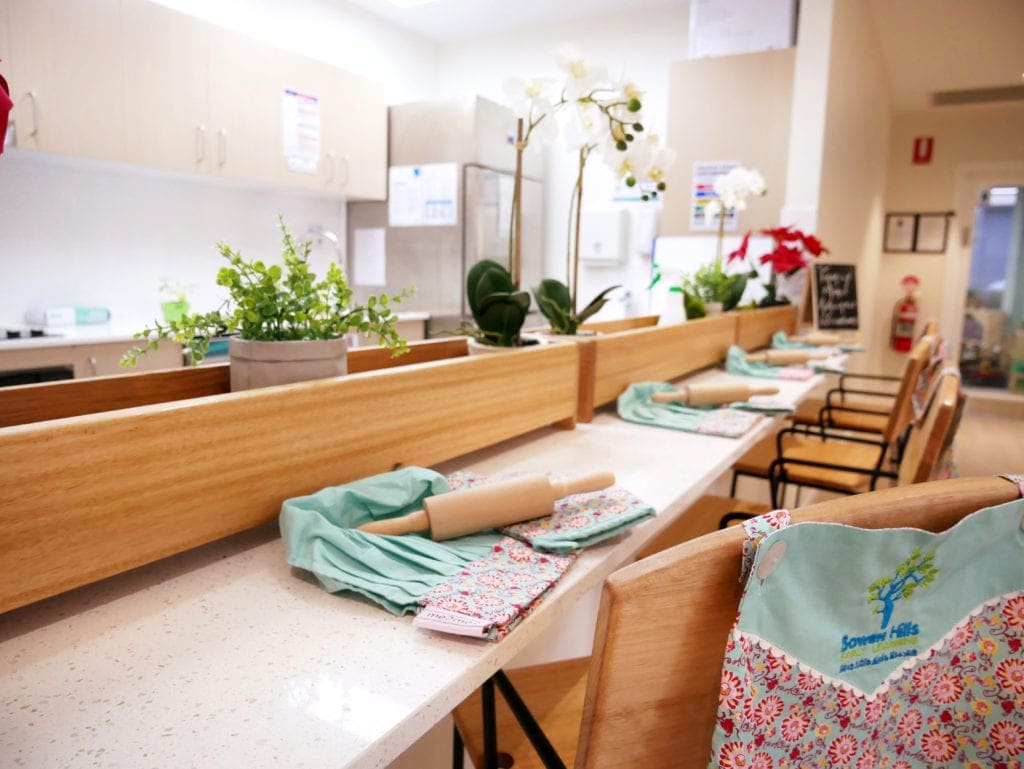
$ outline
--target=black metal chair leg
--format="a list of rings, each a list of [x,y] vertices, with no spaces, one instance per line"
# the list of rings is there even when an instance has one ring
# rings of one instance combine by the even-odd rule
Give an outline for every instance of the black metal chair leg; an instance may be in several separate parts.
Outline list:
[[[464,745],[459,731],[457,725],[453,725],[453,738],[452,743],[453,747],[452,758],[452,769],[464,769]]]
[[[495,690],[494,683],[495,677],[490,677],[481,687],[481,692],[483,727],[483,733],[484,753],[483,757],[484,769],[498,769],[495,703]]]
[[[565,764],[561,759],[536,720],[503,670],[497,670],[492,680],[496,682],[501,693],[545,767],[549,769],[566,769]]]

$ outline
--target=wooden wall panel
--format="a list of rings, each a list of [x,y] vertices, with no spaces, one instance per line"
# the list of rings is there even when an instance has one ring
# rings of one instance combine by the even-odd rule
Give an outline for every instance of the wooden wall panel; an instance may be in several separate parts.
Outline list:
[[[737,327],[736,344],[747,351],[769,346],[772,335],[779,330],[789,334],[795,333],[797,326],[797,306],[789,305],[737,312]]]
[[[217,539],[275,518],[283,499],[407,465],[429,466],[562,420],[572,420],[577,406],[577,346],[553,345],[542,348],[401,367],[329,379],[0,429],[0,608],[1,612]]]
[[[675,325],[644,328],[596,338],[594,405],[598,406],[614,401],[629,384],[638,382],[671,380],[700,369],[723,361],[730,345],[736,340],[736,317],[741,313],[728,313],[714,318],[705,318]]]
[[[81,379],[49,383],[0,388],[0,427],[16,425],[221,394],[230,392],[229,363],[217,363],[197,367]],[[466,337],[411,343],[409,353],[395,358],[385,347],[362,347],[350,350],[348,360],[349,373],[355,373],[466,356],[467,352]]]

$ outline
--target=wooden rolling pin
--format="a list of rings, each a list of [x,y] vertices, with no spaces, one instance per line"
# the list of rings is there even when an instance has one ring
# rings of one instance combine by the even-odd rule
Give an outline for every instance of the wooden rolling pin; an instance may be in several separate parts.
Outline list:
[[[812,331],[803,336],[790,335],[789,340],[795,342],[799,342],[811,345],[835,345],[843,343],[855,343],[855,337],[846,341],[838,334],[816,331]]]
[[[363,532],[393,535],[429,531],[432,540],[439,541],[549,515],[554,511],[554,503],[559,499],[574,494],[601,490],[615,484],[614,474],[606,472],[600,472],[558,482],[542,475],[532,475],[433,496],[424,500],[423,509],[399,517],[370,522],[358,527]]]
[[[810,350],[774,349],[746,355],[746,362],[763,362],[774,365],[804,364],[811,360],[821,360],[829,357],[828,352],[821,352]]]
[[[745,384],[690,384],[681,386],[676,392],[657,392],[651,394],[651,401],[657,403],[680,402],[690,406],[716,405],[738,401],[745,401],[754,395],[773,395],[779,393],[779,388],[774,386],[757,386]]]

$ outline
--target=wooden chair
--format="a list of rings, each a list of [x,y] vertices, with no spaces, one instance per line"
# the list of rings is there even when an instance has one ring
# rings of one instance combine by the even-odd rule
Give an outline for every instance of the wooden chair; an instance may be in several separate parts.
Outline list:
[[[738,580],[743,531],[731,528],[704,536],[630,565],[608,577],[604,587],[586,692],[575,769],[619,769],[626,766],[647,769],[703,769],[707,766],[717,709],[726,638],[737,613],[742,586]],[[828,521],[870,528],[909,526],[936,532],[945,530],[970,513],[985,507],[1010,501],[1020,496],[1017,486],[1002,478],[986,477],[931,482],[823,502],[793,511],[792,521]]]
[[[876,465],[876,477],[891,476],[891,472],[883,469],[883,463],[890,450],[904,434],[914,419],[914,394],[920,375],[932,358],[933,344],[931,338],[919,340],[907,361],[892,404],[885,417],[885,427],[875,438],[861,437],[844,437],[846,448],[834,452],[842,456],[832,456],[832,464],[841,465],[849,464],[856,467]],[[768,437],[756,444],[734,464],[730,495],[735,497],[737,480],[742,475],[770,480],[772,469],[781,452],[778,435]],[[822,427],[816,432],[813,445],[809,437],[800,438],[796,433],[808,433],[799,427],[781,432],[794,435],[792,450],[795,456],[819,454],[824,441],[831,442],[841,436]],[[849,489],[860,490],[861,475],[853,476],[827,476],[825,485]],[[775,486],[771,486],[773,506],[778,504],[775,495]]]
[[[706,767],[715,719],[726,638],[737,611],[742,586],[738,579],[743,533],[731,528],[690,540],[628,566],[609,577],[604,586],[592,657],[510,670],[508,676],[549,739],[555,756],[545,765],[505,704],[496,704],[496,766],[529,769],[548,766],[574,766],[578,769]],[[993,477],[931,482],[823,502],[793,511],[792,521],[829,520],[866,527],[915,526],[939,532],[974,510],[1014,499],[1019,493],[1015,484]],[[457,764],[460,768],[463,739],[476,767],[485,767],[481,713],[483,699],[478,691],[455,709]]]
[[[835,429],[878,435],[884,434],[888,425],[888,418],[898,396],[903,377],[849,372],[840,375],[838,385],[827,392],[825,398],[808,398],[801,402],[789,418],[792,423],[804,427],[808,432]],[[928,342],[930,347],[929,358],[918,375],[910,406],[916,408],[915,397],[923,401],[923,393],[927,393],[943,361],[937,354],[942,342],[936,335],[925,335],[920,340]]]
[[[812,487],[845,494],[854,494],[874,489],[881,478],[892,478],[898,486],[928,480],[938,463],[943,450],[952,441],[951,431],[958,422],[965,400],[961,390],[958,373],[948,373],[940,377],[919,427],[912,426],[902,461],[896,474],[882,469],[888,445],[851,436],[835,437],[828,440],[802,435],[792,427],[776,434],[776,457],[770,465],[769,476],[773,508],[781,505],[780,490],[787,484]]]

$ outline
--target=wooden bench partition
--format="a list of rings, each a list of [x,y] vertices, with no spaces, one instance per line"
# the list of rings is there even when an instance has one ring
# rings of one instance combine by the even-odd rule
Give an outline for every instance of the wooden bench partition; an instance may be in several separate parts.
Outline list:
[[[407,465],[432,465],[556,422],[571,427],[577,407],[577,346],[553,345],[542,348],[386,369],[343,377],[153,405],[0,429],[0,612],[88,583],[240,531],[275,518],[283,499]]]
[[[227,362],[202,366],[0,388],[0,427],[89,414],[226,393],[230,392],[230,372]],[[410,343],[409,353],[396,358],[384,347],[362,347],[351,350],[348,357],[349,373],[355,373],[465,356],[467,352],[466,337]]]
[[[713,318],[706,318],[675,325],[646,327],[582,340],[577,343],[580,348],[580,402],[576,418],[587,423],[592,419],[595,407],[614,401],[631,383],[654,380],[670,380],[722,361],[736,336],[736,312]]]
[[[606,334],[619,332],[638,328],[642,328],[654,326],[658,325],[659,315],[648,315],[614,320],[588,322],[581,325],[580,329],[586,331],[593,331]]]
[[[791,304],[781,306],[736,312],[737,324],[736,344],[745,350],[751,350],[769,346],[773,334],[778,331],[782,331],[789,335],[795,333],[797,328],[797,308]]]

